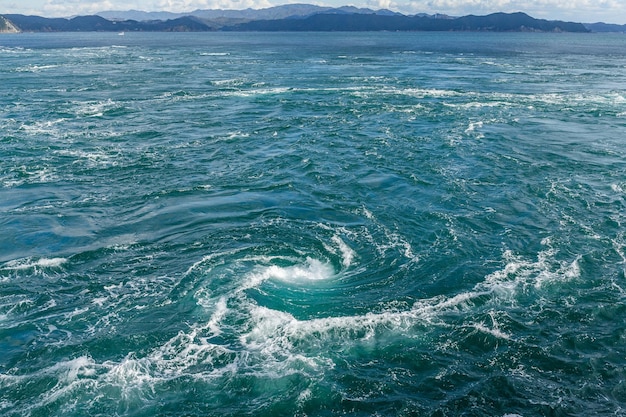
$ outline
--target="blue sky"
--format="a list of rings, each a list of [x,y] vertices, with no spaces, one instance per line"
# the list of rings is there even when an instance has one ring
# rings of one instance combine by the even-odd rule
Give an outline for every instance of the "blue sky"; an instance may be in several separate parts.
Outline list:
[[[333,6],[352,5],[360,7],[379,8],[386,8],[408,14],[424,13],[442,13],[451,15],[486,14],[499,11],[508,12],[524,11],[534,17],[558,20],[566,20],[589,23],[601,21],[612,23],[626,24],[626,0],[344,0],[221,0],[0,0],[0,14],[14,13],[31,14],[49,17],[66,17],[76,15],[92,14],[100,11],[113,10],[169,11],[178,12],[191,11],[197,9],[227,9],[264,8],[294,2]]]

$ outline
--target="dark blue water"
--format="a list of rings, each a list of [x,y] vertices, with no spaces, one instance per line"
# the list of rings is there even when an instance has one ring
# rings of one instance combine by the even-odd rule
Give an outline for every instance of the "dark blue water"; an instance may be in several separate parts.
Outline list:
[[[626,37],[616,35],[421,33],[280,33],[124,34],[89,33],[0,35],[0,414],[6,416],[577,416],[626,415]]]

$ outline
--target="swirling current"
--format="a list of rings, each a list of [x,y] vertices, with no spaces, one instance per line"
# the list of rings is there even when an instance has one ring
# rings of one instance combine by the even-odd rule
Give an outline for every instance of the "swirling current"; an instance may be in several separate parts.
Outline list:
[[[451,33],[125,33],[0,35],[0,413],[4,416],[553,416],[626,415],[626,39],[622,35]]]

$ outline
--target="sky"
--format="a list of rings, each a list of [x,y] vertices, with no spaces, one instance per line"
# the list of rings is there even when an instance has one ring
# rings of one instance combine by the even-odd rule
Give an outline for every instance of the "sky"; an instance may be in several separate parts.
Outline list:
[[[130,10],[184,12],[199,9],[243,9],[250,8],[257,9],[292,3],[304,3],[335,7],[347,5],[377,9],[384,8],[407,14],[426,13],[439,13],[457,16],[472,14],[481,15],[497,12],[512,12],[523,11],[534,17],[552,20],[562,20],[589,23],[600,22],[626,24],[626,0],[95,0],[94,0],[0,0],[0,14],[24,14],[48,17],[64,17],[93,14],[103,11],[118,10]]]

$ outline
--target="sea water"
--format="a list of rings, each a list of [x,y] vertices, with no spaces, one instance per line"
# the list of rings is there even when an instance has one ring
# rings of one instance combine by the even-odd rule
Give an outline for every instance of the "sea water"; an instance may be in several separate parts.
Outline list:
[[[0,35],[0,414],[4,416],[557,416],[626,415],[626,36],[587,34],[399,33],[77,33]]]

